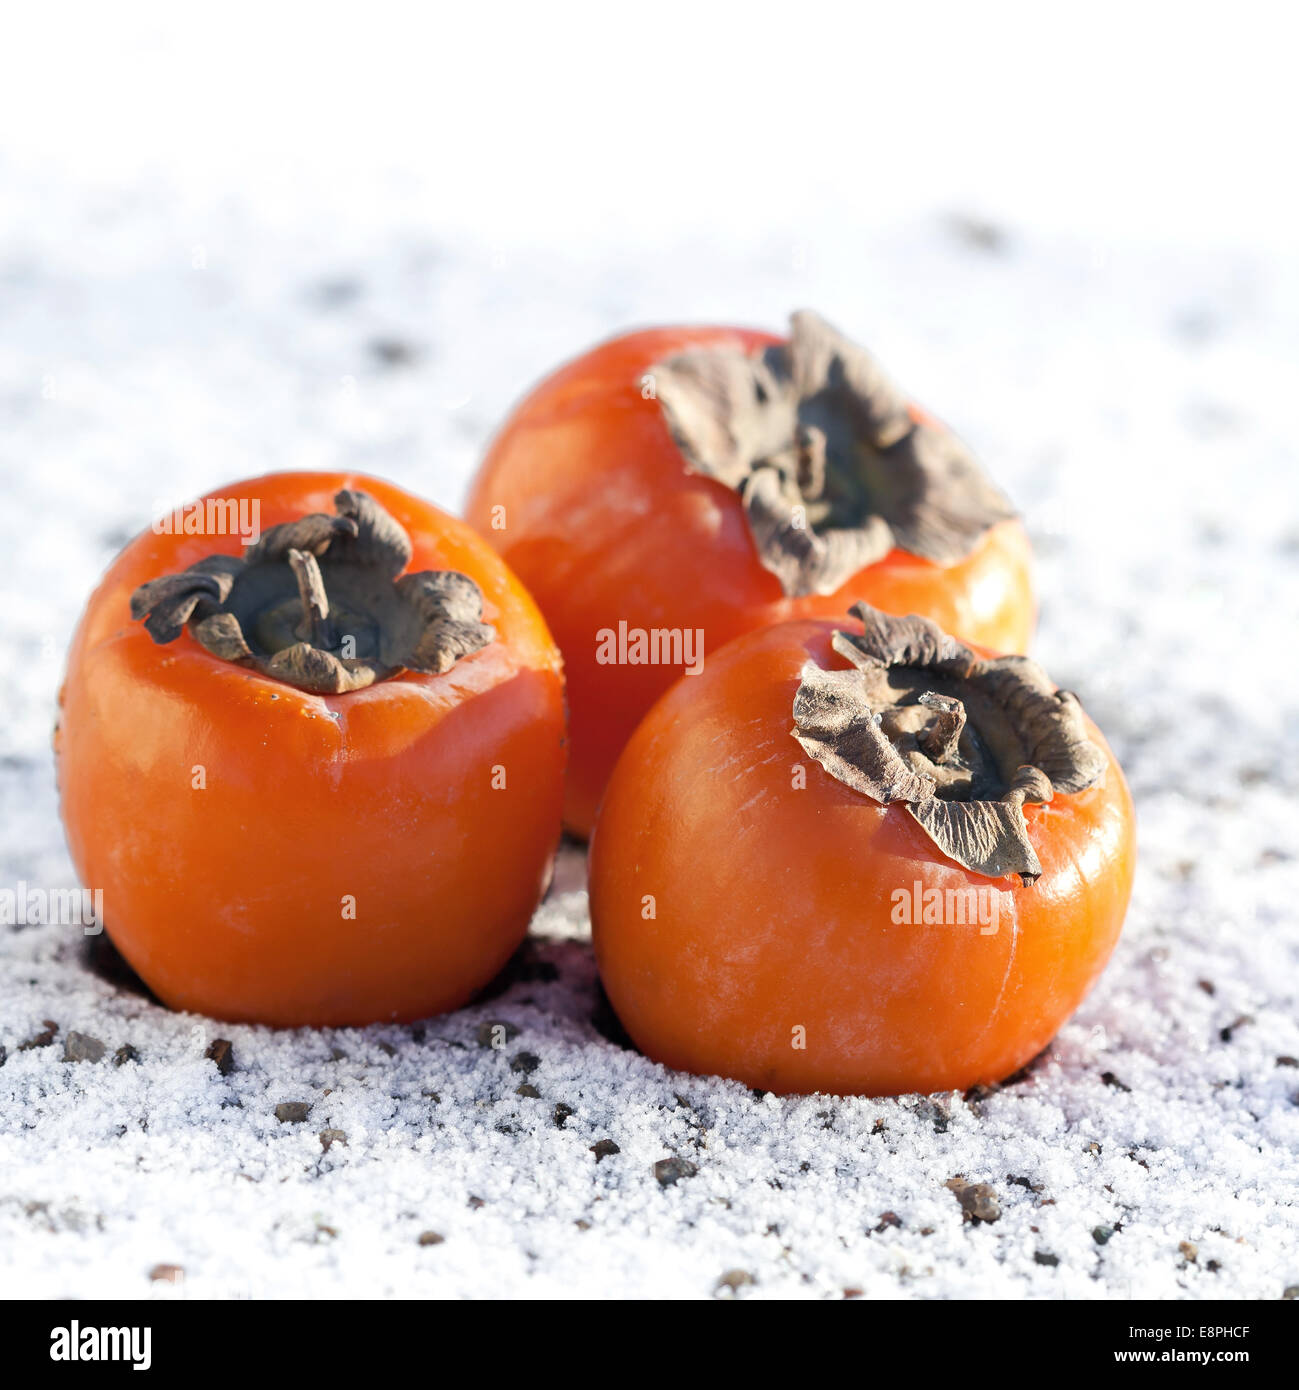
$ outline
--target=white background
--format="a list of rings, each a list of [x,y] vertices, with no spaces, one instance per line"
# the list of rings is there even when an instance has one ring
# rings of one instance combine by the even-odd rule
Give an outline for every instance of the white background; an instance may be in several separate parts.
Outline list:
[[[9,158],[111,189],[152,175],[201,204],[225,191],[255,192],[268,219],[314,206],[345,223],[392,215],[394,201],[441,229],[463,229],[496,242],[551,246],[661,245],[685,231],[732,238],[797,227],[812,238],[837,219],[852,225],[923,206],[954,207],[1073,234],[1145,238],[1198,247],[1243,242],[1293,246],[1299,225],[1293,175],[1296,104],[1293,18],[1284,4],[798,4],[300,5],[7,6],[0,63],[0,126]]]

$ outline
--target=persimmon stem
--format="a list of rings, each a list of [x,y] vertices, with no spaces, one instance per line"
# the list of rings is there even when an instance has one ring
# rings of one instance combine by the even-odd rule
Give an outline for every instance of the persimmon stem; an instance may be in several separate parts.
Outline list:
[[[918,698],[918,703],[936,711],[936,717],[920,734],[917,740],[922,751],[939,765],[947,762],[956,752],[961,734],[966,722],[966,712],[963,702],[957,697],[943,695],[930,691],[921,694]]]
[[[270,527],[241,557],[211,554],[184,570],[143,583],[131,594],[130,611],[159,645],[177,640],[187,630],[210,655],[249,667],[264,676],[317,694],[341,694],[360,690],[403,669],[436,675],[495,640],[495,629],[482,621],[483,594],[471,577],[450,570],[405,573],[414,552],[408,533],[372,498],[362,492],[344,488],[334,496],[335,514],[315,512]]]
[[[1075,697],[1056,689],[1042,669],[1023,656],[981,658],[925,617],[892,617],[859,601],[849,612],[863,626],[860,634],[836,629],[830,646],[852,669],[823,668],[811,659],[804,663],[793,705],[794,738],[831,777],[885,807],[900,802],[942,853],[959,865],[992,879],[1017,874],[1026,886],[1043,874],[1023,807],[1085,790],[1106,776],[1107,756],[1089,737],[1085,716]],[[935,713],[926,725],[917,727],[926,709]]]
[[[330,619],[328,597],[319,565],[313,553],[289,548],[286,557],[297,583],[303,614],[297,628],[298,637],[320,650],[332,651],[338,646],[338,640],[334,625]]]
[[[787,597],[831,594],[896,548],[946,566],[968,557],[991,527],[1014,517],[1014,509],[950,432],[910,409],[907,398],[872,356],[806,310],[793,316],[789,340],[748,351],[733,345],[689,349],[651,367],[656,397],[687,470],[709,477],[738,493],[760,563],[779,579]]]

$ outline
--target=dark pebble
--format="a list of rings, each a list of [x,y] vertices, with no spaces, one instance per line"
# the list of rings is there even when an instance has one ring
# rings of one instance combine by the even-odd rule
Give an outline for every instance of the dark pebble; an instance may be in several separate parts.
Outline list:
[[[1285,1288],[1281,1296],[1282,1300],[1289,1301],[1299,1300],[1299,1285],[1292,1285]]]
[[[19,1046],[19,1051],[25,1051],[39,1049],[52,1045],[58,1032],[58,1025],[54,1021],[45,1019],[41,1030]]]
[[[323,1152],[327,1153],[335,1143],[347,1145],[347,1133],[338,1128],[326,1128],[319,1132],[319,1138]]]
[[[1092,1229],[1092,1239],[1099,1245],[1105,1245],[1110,1240],[1114,1233],[1113,1228],[1108,1226],[1100,1225]]]
[[[224,1077],[230,1075],[235,1065],[232,1042],[225,1039],[215,1039],[209,1046],[204,1054],[206,1058],[213,1061],[219,1074]]]
[[[994,1188],[988,1183],[968,1183],[960,1174],[948,1181],[945,1186],[954,1193],[966,1217],[970,1220],[987,1223],[995,1222],[1002,1215],[999,1199]]]
[[[1058,1256],[1048,1252],[1038,1251],[1034,1255],[1034,1261],[1039,1265],[1050,1267],[1057,1267],[1060,1262]]]
[[[515,1088],[515,1094],[521,1097],[539,1099],[541,1098],[541,1094],[537,1088],[530,1083],[524,1082]]]
[[[554,1107],[553,1116],[553,1123],[556,1128],[563,1128],[568,1118],[575,1113],[573,1108],[565,1103],[560,1102]]]
[[[1294,1068],[1299,1067],[1299,1059],[1289,1055],[1281,1055],[1276,1058],[1276,1065],[1279,1067],[1287,1067]]]
[[[274,1111],[275,1117],[280,1124],[289,1124],[303,1123],[308,1117],[311,1107],[310,1103],[299,1101],[293,1101],[277,1104]]]
[[[899,1217],[893,1211],[887,1211],[881,1214],[878,1224],[874,1227],[875,1233],[881,1233],[889,1228],[901,1228],[903,1223]]]
[[[697,1165],[687,1159],[673,1156],[656,1161],[653,1166],[654,1178],[663,1186],[670,1186],[685,1178],[694,1176],[698,1171]]]
[[[531,1075],[540,1065],[540,1058],[534,1054],[527,1052],[520,1052],[513,1057],[510,1062],[510,1071],[525,1075]]]
[[[443,1244],[446,1238],[436,1231],[427,1230],[419,1235],[417,1243],[421,1246],[433,1246]]]
[[[1105,1085],[1119,1090],[1125,1092],[1130,1092],[1132,1088],[1123,1082],[1112,1072],[1107,1071],[1102,1074],[1101,1079]]]
[[[106,1051],[106,1046],[100,1039],[71,1030],[66,1038],[63,1058],[64,1062],[87,1062],[96,1063],[101,1061]]]
[[[595,1161],[597,1165],[603,1158],[615,1155],[621,1152],[620,1146],[610,1139],[598,1140],[595,1145],[591,1146],[590,1150],[595,1156]]]
[[[916,1110],[918,1117],[931,1122],[935,1133],[944,1133],[948,1130],[951,1118],[951,1105],[950,1098],[945,1096],[923,1097]]]
[[[140,1052],[131,1044],[127,1043],[119,1047],[114,1053],[113,1062],[114,1066],[120,1067],[129,1063],[140,1063]]]

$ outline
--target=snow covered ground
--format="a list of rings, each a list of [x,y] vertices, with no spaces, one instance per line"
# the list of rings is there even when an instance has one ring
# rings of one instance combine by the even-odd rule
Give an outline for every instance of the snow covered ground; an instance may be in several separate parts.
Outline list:
[[[1174,225],[1109,204],[1095,217],[1032,217],[1012,195],[975,207],[958,179],[855,204],[845,192],[741,225],[688,205],[639,227],[627,201],[636,179],[658,187],[661,168],[615,176],[623,221],[601,217],[600,169],[590,172],[591,219],[560,218],[544,200],[469,217],[459,156],[456,205],[439,217],[436,180],[390,177],[328,193],[254,150],[245,176],[175,138],[159,162],[115,160],[89,97],[58,161],[40,122],[0,140],[0,474],[5,500],[0,603],[0,887],[72,885],[58,819],[48,735],[66,640],[98,572],[159,506],[272,467],[364,468],[456,507],[490,429],[530,380],[593,340],[635,323],[712,318],[781,326],[789,309],[809,304],[880,353],[915,394],[956,425],[1023,509],[1037,549],[1043,609],[1036,655],[1097,719],[1127,770],[1140,815],[1141,864],[1124,940],[1097,991],[1028,1074],[987,1095],[869,1100],[759,1098],[733,1083],[670,1073],[621,1046],[596,997],[579,853],[570,849],[529,941],[493,999],[415,1028],[289,1033],[223,1026],[156,1008],[69,927],[0,930],[0,1294],[27,1296],[445,1295],[1278,1297],[1299,1285],[1299,661],[1298,263],[1275,219]],[[972,1224],[945,1183],[957,1173],[997,1189],[1000,1218]],[[64,1061],[72,1031],[105,1043],[102,1060]],[[228,1076],[204,1055],[217,1037],[234,1044]],[[665,1184],[654,1164],[673,1155],[696,1170]],[[512,1026],[502,1052],[481,1043],[493,1021]],[[285,1101],[311,1106],[303,1122],[276,1119]],[[1136,164],[1117,172],[1118,188],[1137,188]],[[397,129],[398,165],[418,134]]]

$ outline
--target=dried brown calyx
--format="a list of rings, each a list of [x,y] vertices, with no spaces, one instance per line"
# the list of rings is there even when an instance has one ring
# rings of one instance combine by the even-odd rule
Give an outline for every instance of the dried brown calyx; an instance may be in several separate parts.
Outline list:
[[[1076,793],[1100,780],[1107,764],[1101,749],[1088,738],[1081,705],[1071,692],[1057,691],[1039,665],[1020,655],[983,660],[924,617],[892,617],[859,602],[849,611],[863,623],[864,633],[835,632],[833,648],[852,663],[851,670],[826,670],[809,661],[803,668],[793,707],[795,739],[834,778],[885,806],[900,800],[942,852],[957,863],[989,878],[1017,874],[1029,885],[1043,872],[1027,833],[1023,804],[1050,801],[1056,793]]]
[[[723,483],[739,493],[760,560],[780,581],[787,596],[833,593],[861,569],[883,558],[894,546],[946,566],[965,558],[990,526],[1016,515],[1008,501],[984,474],[967,449],[948,430],[913,419],[904,396],[867,351],[851,343],[816,314],[804,310],[792,315],[789,341],[750,354],[726,347],[689,350],[652,368],[657,398],[689,469]]]
[[[212,654],[313,693],[341,693],[361,689],[402,669],[438,673],[495,640],[495,629],[481,621],[482,593],[472,578],[453,570],[402,574],[413,553],[404,529],[365,492],[342,490],[335,496],[336,515],[317,513],[268,529],[243,558],[221,555],[205,557],[181,573],[163,576],[139,587],[131,596],[131,613],[160,645],[175,640],[185,628]]]

